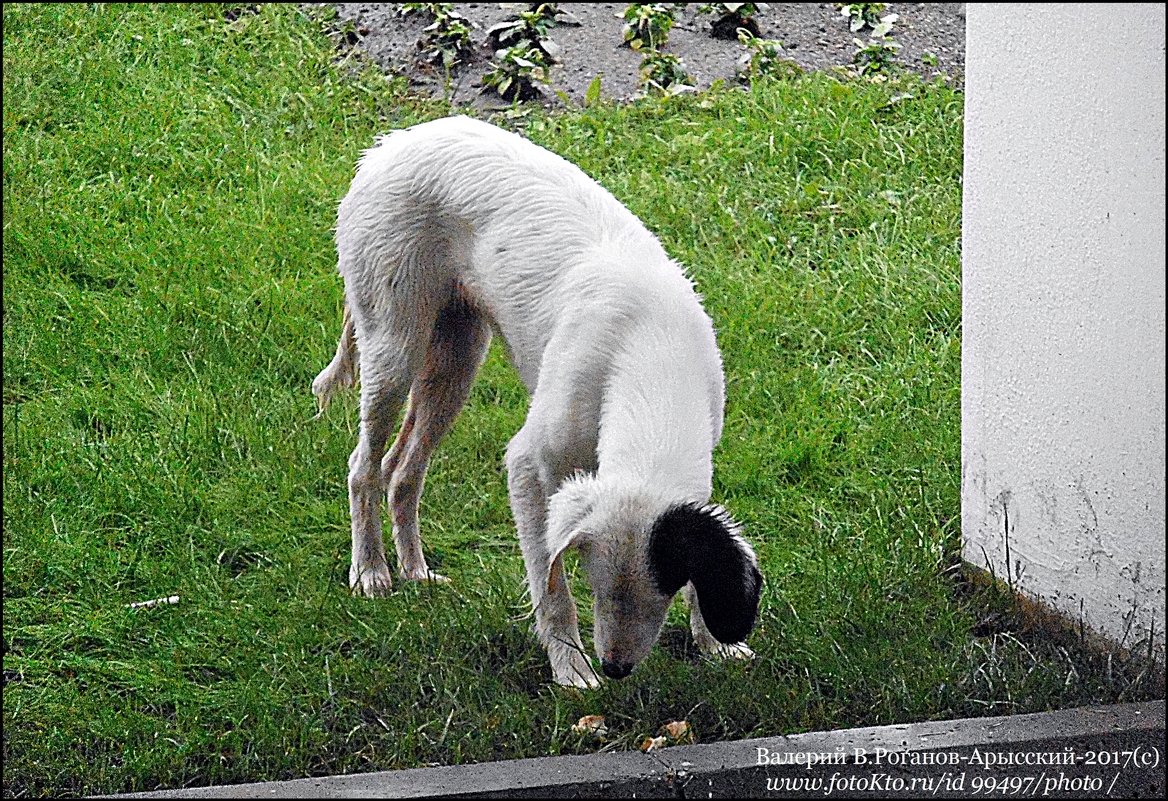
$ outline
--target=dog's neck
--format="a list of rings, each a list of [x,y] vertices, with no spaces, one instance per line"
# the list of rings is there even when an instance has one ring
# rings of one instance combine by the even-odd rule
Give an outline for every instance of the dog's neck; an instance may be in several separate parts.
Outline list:
[[[710,395],[715,379],[720,389],[720,375],[710,375],[711,364],[701,357],[701,342],[678,342],[678,337],[688,339],[687,331],[661,330],[650,335],[629,338],[615,358],[605,389],[597,451],[599,479],[620,478],[667,493],[677,500],[708,501],[712,490],[712,454],[715,432]]]

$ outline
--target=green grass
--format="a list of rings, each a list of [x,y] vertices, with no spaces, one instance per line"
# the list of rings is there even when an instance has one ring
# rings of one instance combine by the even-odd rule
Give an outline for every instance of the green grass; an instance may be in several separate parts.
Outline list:
[[[526,412],[523,388],[495,346],[460,421],[434,458],[421,515],[431,565],[454,579],[453,587],[401,585],[384,601],[349,598],[346,460],[355,440],[355,400],[344,397],[316,422],[309,384],[335,347],[341,299],[330,230],[358,154],[380,132],[447,112],[441,105],[406,98],[401,85],[337,59],[319,24],[289,7],[267,7],[228,23],[220,6],[4,6],[3,106],[4,794],[18,796],[129,791],[597,750],[569,729],[582,714],[607,715],[610,748],[625,748],[671,719],[689,719],[701,741],[836,727],[1012,712],[1148,697],[1152,684],[1140,662],[1092,656],[1067,639],[1032,637],[1011,624],[1000,599],[964,592],[955,570],[959,536],[959,235],[962,96],[910,80],[877,85],[812,75],[738,91],[523,119],[530,137],[578,163],[639,214],[692,273],[718,326],[729,386],[724,439],[716,454],[716,494],[746,525],[767,577],[753,664],[715,664],[696,659],[678,607],[653,657],[630,679],[586,694],[557,688],[532,632],[502,470],[503,448]],[[128,610],[126,603],[175,594],[178,605]]]

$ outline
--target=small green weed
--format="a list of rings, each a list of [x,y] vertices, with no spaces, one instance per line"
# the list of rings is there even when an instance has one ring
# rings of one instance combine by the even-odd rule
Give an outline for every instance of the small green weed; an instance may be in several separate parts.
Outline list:
[[[475,26],[473,22],[456,11],[452,3],[402,3],[398,10],[400,15],[405,16],[416,14],[423,15],[432,20],[416,43],[422,60],[433,64],[440,64],[449,71],[473,52],[474,47],[471,36]]]
[[[739,33],[739,41],[748,49],[740,59],[737,71],[737,77],[740,82],[747,83],[760,77],[780,78],[797,76],[803,72],[802,68],[792,59],[785,56],[781,42],[777,40],[762,39],[751,35],[742,29]]]
[[[548,34],[559,13],[555,3],[538,3],[519,13],[514,18],[493,26],[487,31],[488,41],[497,48],[489,69],[483,76],[482,85],[507,100],[524,101],[539,97],[542,93],[537,84],[548,85],[550,68],[558,58],[560,49]]]
[[[853,61],[857,74],[864,76],[886,75],[892,71],[896,64],[895,59],[902,45],[887,37],[879,39],[870,39],[867,43],[857,39],[853,40],[857,49],[853,56]]]
[[[474,48],[471,38],[474,24],[454,11],[437,19],[423,31],[423,39],[419,40],[419,47],[422,51],[422,57],[432,63],[441,63],[447,70],[460,63],[473,52]]]
[[[558,60],[561,48],[550,38],[549,30],[557,24],[557,15],[560,13],[555,3],[533,3],[529,9],[517,13],[514,18],[497,24],[488,29],[486,33],[489,43],[496,50],[522,46],[527,48],[536,47],[542,51],[546,61]]]
[[[857,4],[862,7],[858,13],[851,14],[851,28],[854,33],[867,25],[872,28],[868,33],[869,40],[865,42],[858,38],[852,39],[857,48],[853,56],[853,62],[857,75],[884,78],[894,69],[896,56],[902,46],[889,36],[898,17],[895,13],[876,18],[876,14],[883,10],[884,4]],[[842,14],[847,17],[849,10],[855,12],[858,6],[855,4],[844,7]]]
[[[421,14],[431,18],[436,17],[439,12],[443,10],[448,10],[453,8],[453,4],[447,3],[432,3],[406,2],[398,4],[398,14],[401,16],[410,16],[416,14]]]
[[[540,96],[542,92],[536,84],[548,84],[550,64],[544,51],[535,45],[524,43],[496,51],[494,60],[490,63],[490,69],[483,75],[482,82],[483,87],[493,91],[505,100],[518,101],[530,100]]]
[[[854,33],[858,33],[866,26],[874,28],[880,23],[880,15],[888,8],[886,3],[861,3],[845,4],[837,3],[841,16],[849,20],[850,30]]]
[[[673,95],[696,91],[691,78],[679,58],[675,55],[650,48],[646,48],[641,51],[643,55],[640,70],[640,80],[643,93],[653,92],[668,95]]]
[[[629,4],[623,13],[625,23],[622,33],[624,43],[636,50],[643,48],[658,49],[664,45],[668,38],[669,32],[675,24],[674,11],[670,4]]]

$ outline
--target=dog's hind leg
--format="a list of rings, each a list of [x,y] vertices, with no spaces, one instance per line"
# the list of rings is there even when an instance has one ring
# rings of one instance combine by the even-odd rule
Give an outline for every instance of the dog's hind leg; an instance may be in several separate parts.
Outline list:
[[[354,308],[354,318],[361,343],[359,355],[362,380],[359,440],[350,458],[348,479],[352,533],[352,561],[350,571],[350,588],[356,595],[380,596],[390,588],[392,581],[386,559],[380,514],[380,500],[384,487],[382,466],[386,443],[415,376],[423,361],[434,316],[426,317],[424,306],[405,298],[394,297],[388,310],[376,311],[372,321],[361,316],[363,309]],[[414,428],[410,414],[402,428]]]
[[[423,552],[418,523],[418,506],[430,457],[451,426],[468,398],[471,386],[484,357],[491,337],[490,329],[484,318],[456,295],[438,314],[424,361],[412,387],[405,421],[393,447],[382,463],[382,478],[388,490],[400,575],[408,580],[445,581],[444,577],[430,571]]]
[[[358,443],[350,458],[348,479],[352,533],[352,558],[349,581],[351,590],[356,594],[372,597],[384,594],[392,584],[390,572],[386,562],[380,515],[380,498],[382,490],[381,463],[386,443],[405,395],[408,382],[392,377],[372,381],[369,370],[363,370],[360,431]]]
[[[332,396],[338,388],[354,386],[356,377],[357,350],[355,336],[354,325],[347,301],[344,306],[342,321],[342,329],[335,354],[332,360],[317,376],[312,383],[312,391],[317,400],[318,408],[317,418],[321,416],[327,407]]]

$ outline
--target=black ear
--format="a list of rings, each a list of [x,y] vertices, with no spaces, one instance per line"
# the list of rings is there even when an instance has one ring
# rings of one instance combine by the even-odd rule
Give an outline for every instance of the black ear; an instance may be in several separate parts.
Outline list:
[[[649,561],[654,580],[662,594],[672,596],[688,581],[692,582],[697,593],[700,611],[710,633],[720,642],[727,644],[742,642],[752,629],[756,620],[762,580],[754,552],[740,534],[740,527],[721,506],[687,503],[671,507],[656,520],[650,535]]]

